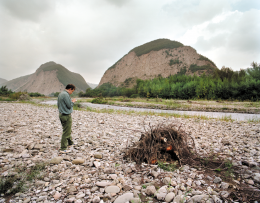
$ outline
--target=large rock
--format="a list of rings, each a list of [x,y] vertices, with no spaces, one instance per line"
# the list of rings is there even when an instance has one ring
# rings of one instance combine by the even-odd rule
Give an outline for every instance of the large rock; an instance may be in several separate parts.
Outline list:
[[[58,156],[60,157],[55,157],[51,159],[50,164],[60,164],[63,159],[63,157],[62,157]]]

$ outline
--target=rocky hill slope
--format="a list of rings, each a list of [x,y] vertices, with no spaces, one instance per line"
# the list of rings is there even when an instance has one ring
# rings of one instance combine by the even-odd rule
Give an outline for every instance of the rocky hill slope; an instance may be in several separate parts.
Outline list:
[[[99,86],[105,83],[110,83],[116,86],[126,86],[127,83],[130,86],[134,84],[137,78],[142,79],[151,79],[160,75],[163,77],[167,77],[171,75],[180,74],[192,75],[195,74],[200,75],[204,73],[208,74],[212,73],[217,67],[212,61],[205,57],[197,53],[195,49],[189,46],[184,46],[182,43],[165,39],[157,39],[159,40],[152,41],[140,46],[133,49],[127,54],[118,61],[105,72],[99,84]]]
[[[6,85],[8,89],[12,89],[14,91],[38,92],[42,94],[47,95],[64,90],[65,86],[70,83],[74,84],[76,87],[76,92],[85,91],[89,86],[81,75],[76,73],[71,72],[67,69],[61,65],[54,62],[48,62],[43,64],[37,69],[35,73],[29,75],[14,79],[5,83],[0,84],[4,86]]]
[[[0,78],[0,84],[6,82],[7,82],[7,80],[2,78]]]

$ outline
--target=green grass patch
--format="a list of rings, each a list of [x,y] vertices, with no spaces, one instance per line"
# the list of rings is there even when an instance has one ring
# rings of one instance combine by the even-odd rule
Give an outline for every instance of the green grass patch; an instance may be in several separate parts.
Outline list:
[[[16,99],[14,99],[7,97],[0,97],[0,101],[16,101]]]
[[[26,183],[27,181],[31,181],[37,179],[43,179],[44,175],[42,172],[46,167],[47,164],[45,163],[39,163],[29,168],[25,166],[14,168],[14,173],[4,177],[2,176],[0,179],[0,194],[9,195],[24,191],[26,187]]]
[[[158,161],[158,167],[166,171],[175,171],[177,168],[177,164],[176,163],[170,164],[171,163],[166,163]]]

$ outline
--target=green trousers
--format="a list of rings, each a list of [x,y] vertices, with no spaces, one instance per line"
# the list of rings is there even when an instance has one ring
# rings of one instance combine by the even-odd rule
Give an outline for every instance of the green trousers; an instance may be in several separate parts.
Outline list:
[[[68,145],[72,145],[73,143],[71,135],[72,119],[70,113],[69,115],[65,115],[60,113],[59,116],[63,129],[63,132],[61,140],[61,150],[66,150],[67,146]]]

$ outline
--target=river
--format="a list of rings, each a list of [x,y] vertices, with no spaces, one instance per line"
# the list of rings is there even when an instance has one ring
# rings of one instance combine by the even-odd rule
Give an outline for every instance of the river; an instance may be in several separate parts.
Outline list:
[[[155,109],[143,108],[125,107],[109,105],[102,104],[82,103],[81,104],[85,107],[89,107],[97,109],[111,109],[127,111],[147,112],[164,113],[175,114],[186,115],[190,115],[205,116],[211,118],[223,118],[227,117],[233,119],[233,120],[244,121],[258,119],[260,119],[260,114],[256,114],[236,113],[231,113],[217,112],[213,112],[193,111],[185,111],[165,110]],[[58,101],[54,100],[53,100],[41,102],[43,104],[56,105]]]

